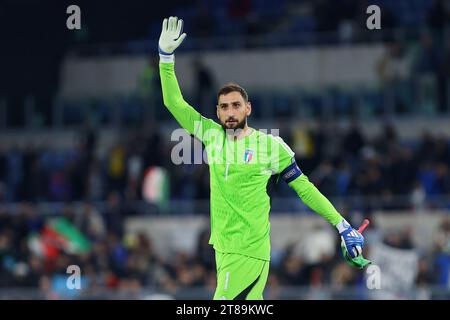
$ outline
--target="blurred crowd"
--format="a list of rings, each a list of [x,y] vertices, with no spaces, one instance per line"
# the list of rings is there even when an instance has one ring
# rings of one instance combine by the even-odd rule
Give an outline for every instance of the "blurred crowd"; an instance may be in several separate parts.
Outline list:
[[[450,192],[450,151],[448,138],[424,131],[418,140],[406,141],[400,139],[395,127],[387,123],[376,136],[368,136],[356,121],[345,129],[333,123],[320,121],[311,126],[290,128],[280,123],[280,135],[294,151],[300,167],[323,193],[330,198],[341,197],[352,199],[376,197],[383,209],[410,208],[416,206],[430,205],[430,201],[441,199],[440,206],[448,209]],[[132,203],[143,199],[143,180],[148,169],[153,167],[164,168],[168,183],[168,201],[182,200],[192,203],[209,198],[209,173],[207,164],[189,164],[175,165],[171,160],[172,149],[176,143],[164,138],[166,133],[155,131],[149,134],[136,134],[115,143],[103,154],[99,156],[95,131],[88,131],[71,149],[33,148],[0,149],[0,203],[7,203],[24,201],[37,202],[103,201],[117,197],[129,211]],[[285,183],[279,183],[274,196],[282,198],[297,198]]]
[[[411,42],[394,40],[386,42],[386,49],[384,54],[378,62],[376,69],[381,87],[386,94],[388,105],[384,106],[390,111],[400,114],[413,111],[419,111],[423,113],[428,113],[434,109],[439,112],[443,112],[448,111],[450,68],[450,43],[447,38],[441,39],[434,34],[428,31],[423,31],[417,41]],[[416,102],[419,99],[422,101],[418,106]]]
[[[43,228],[50,217],[43,215],[31,204],[23,203],[17,215],[2,209],[0,213],[0,296],[6,293],[1,289],[20,288],[25,290],[16,292],[16,298],[24,298],[28,289],[36,289],[32,298],[56,299],[61,298],[97,298],[101,297],[144,298],[146,288],[173,297],[185,297],[186,290],[199,289],[196,296],[208,299],[216,287],[214,253],[208,242],[209,230],[205,229],[198,234],[196,248],[190,253],[174,250],[164,254],[154,249],[152,235],[145,233],[129,233],[117,230],[117,226],[108,215],[87,204],[80,206],[67,205],[63,210],[63,216],[87,237],[92,244],[90,250],[82,253],[74,253],[61,247],[51,256],[37,250],[30,243],[30,234]],[[299,298],[345,298],[345,292],[339,290],[349,287],[364,289],[366,284],[364,273],[348,266],[341,257],[339,238],[336,234],[332,236],[323,229],[314,229],[314,240],[321,253],[312,260],[304,251],[298,250],[299,243],[289,244],[280,250],[272,250],[271,270],[265,299],[277,299],[289,296],[285,288],[296,286],[308,287],[307,293],[297,292]],[[422,252],[416,248],[409,229],[381,230],[375,224],[371,225],[370,232],[365,234],[369,244],[365,249],[365,255],[370,255],[372,246],[380,242],[397,249],[406,250],[415,249],[418,253],[417,270],[412,285],[426,289],[431,286],[448,289],[450,262],[450,221],[447,216],[433,233],[433,246],[430,251]],[[67,269],[72,264],[80,267],[82,277],[81,284],[82,290],[67,290],[66,283],[68,275]],[[330,242],[335,249],[330,251],[321,251],[319,243]],[[362,291],[355,297],[368,298],[366,289]],[[433,293],[429,292],[426,297],[431,299]],[[327,292],[324,297],[318,292]]]
[[[67,291],[65,286],[67,266],[73,264],[80,266],[83,273],[83,285],[90,296],[113,293],[127,297],[140,297],[144,288],[153,287],[172,296],[180,296],[185,289],[201,287],[204,292],[213,292],[215,284],[215,268],[212,248],[208,244],[209,230],[199,233],[196,253],[174,252],[168,256],[154,250],[149,234],[130,234],[124,231],[124,221],[128,216],[139,213],[133,205],[135,200],[142,200],[142,174],[147,167],[161,167],[167,170],[170,183],[170,200],[194,201],[209,198],[209,175],[207,165],[174,165],[169,160],[173,142],[165,142],[164,133],[156,131],[147,136],[142,135],[131,136],[108,149],[104,158],[97,158],[97,137],[94,131],[88,131],[83,134],[74,148],[69,150],[43,149],[3,149],[0,154],[1,205],[0,210],[0,287],[39,288],[40,294],[49,299],[77,295],[74,291]],[[378,135],[369,137],[356,122],[344,129],[335,124],[318,122],[308,128],[281,126],[280,134],[296,153],[297,160],[301,168],[327,197],[344,197],[348,210],[361,210],[370,217],[373,208],[367,196],[376,199],[377,207],[385,210],[421,208],[434,205],[426,200],[442,199],[438,207],[450,209],[450,148],[448,138],[424,131],[419,140],[407,141],[400,139],[394,126],[387,123]],[[285,286],[308,286],[313,289],[329,287],[337,289],[347,286],[364,286],[365,280],[362,274],[348,267],[340,257],[339,238],[334,237],[334,253],[327,253],[312,262],[305,259],[292,244],[280,251],[274,251],[267,295],[273,298],[285,296]],[[54,204],[53,213],[66,218],[92,243],[91,249],[84,253],[74,253],[60,248],[57,254],[48,258],[30,244],[31,235],[42,232],[46,224],[53,216],[40,205],[44,200]],[[418,265],[417,286],[447,286],[450,266],[450,222],[444,219],[435,235],[433,251],[421,253]],[[383,231],[377,237],[394,248],[415,249],[410,232],[396,230],[393,234]],[[299,200],[286,184],[280,182],[274,197]],[[305,297],[322,298],[317,292]],[[351,199],[360,197],[360,202],[353,203]],[[370,228],[377,234],[376,225]],[[395,201],[401,195],[402,201]]]
[[[449,170],[450,152],[448,139],[444,136],[435,136],[425,131],[417,141],[404,141],[400,139],[394,127],[387,123],[379,134],[370,138],[365,135],[360,125],[355,122],[346,130],[341,131],[332,124],[319,124],[320,130],[312,130],[306,136],[310,148],[304,151],[302,155],[298,154],[298,163],[322,192],[328,196],[349,196],[369,198],[375,197],[380,201],[382,209],[408,208],[424,205],[424,201],[442,196],[448,198],[450,190],[450,177]],[[302,150],[302,143],[305,139],[301,128],[292,134],[293,140],[291,144],[294,150]],[[449,207],[448,199],[442,206]],[[398,202],[395,198],[403,200]]]

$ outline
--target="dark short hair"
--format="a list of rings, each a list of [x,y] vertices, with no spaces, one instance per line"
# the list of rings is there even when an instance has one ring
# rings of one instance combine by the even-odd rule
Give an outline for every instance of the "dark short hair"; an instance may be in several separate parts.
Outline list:
[[[247,101],[248,103],[248,95],[245,89],[238,85],[238,84],[230,82],[225,85],[221,87],[218,93],[217,97],[218,101],[221,95],[225,95],[230,93],[233,92],[239,92],[246,103]]]

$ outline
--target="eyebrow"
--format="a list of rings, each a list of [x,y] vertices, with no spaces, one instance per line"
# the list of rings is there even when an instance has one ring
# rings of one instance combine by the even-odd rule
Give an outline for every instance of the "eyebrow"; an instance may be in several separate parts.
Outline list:
[[[233,101],[229,103],[224,102],[219,104],[219,106],[225,106],[229,104],[230,104],[234,105],[232,104],[242,103],[239,101]]]

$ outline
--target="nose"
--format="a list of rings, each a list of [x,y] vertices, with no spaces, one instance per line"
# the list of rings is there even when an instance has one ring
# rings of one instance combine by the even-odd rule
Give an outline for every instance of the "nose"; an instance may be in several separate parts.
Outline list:
[[[227,114],[227,118],[232,118],[230,117],[235,118],[236,118],[235,116],[235,112],[232,110],[228,110],[226,116]]]

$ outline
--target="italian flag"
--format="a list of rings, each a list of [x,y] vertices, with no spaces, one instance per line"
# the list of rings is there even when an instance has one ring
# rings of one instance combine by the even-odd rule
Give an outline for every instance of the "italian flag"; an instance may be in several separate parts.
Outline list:
[[[161,167],[154,166],[149,168],[145,171],[144,176],[142,190],[143,197],[147,202],[152,203],[158,205],[162,209],[166,209],[168,204],[170,188],[169,187],[169,177],[167,171]]]
[[[91,243],[74,225],[65,218],[60,217],[60,218],[53,219],[47,223],[39,233],[35,233],[29,236],[28,243],[30,250],[35,254],[42,257],[51,259],[56,257],[61,251],[70,254],[77,254],[89,252],[91,248]]]

